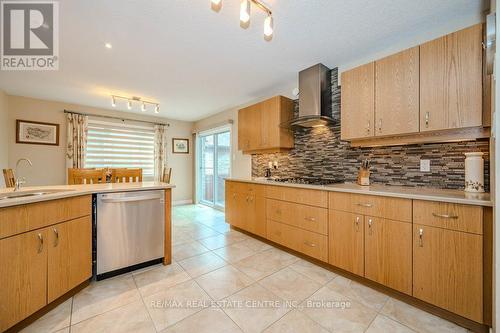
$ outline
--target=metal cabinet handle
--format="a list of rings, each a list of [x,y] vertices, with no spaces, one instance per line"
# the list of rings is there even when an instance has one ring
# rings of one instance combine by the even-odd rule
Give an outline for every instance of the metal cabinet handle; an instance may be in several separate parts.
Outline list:
[[[423,230],[421,227],[419,230],[419,246],[422,247],[423,247]]]
[[[357,216],[355,221],[356,231],[359,231],[359,228],[360,218],[361,217]]]
[[[367,134],[369,134],[371,130],[371,123],[372,122],[368,121],[367,126]]]
[[[371,207],[373,207],[373,204],[367,203],[357,203],[358,206],[370,208]]]
[[[39,242],[38,253],[41,253],[43,250],[43,246],[44,242],[43,237],[41,233],[39,233],[38,236]]]
[[[246,201],[248,204],[249,199],[248,195],[247,197],[246,195]]]
[[[382,119],[379,119],[379,132],[382,132]]]
[[[233,194],[233,198],[235,199],[236,198],[236,194]]]
[[[307,221],[315,222],[317,220],[313,217],[305,217],[304,219]]]
[[[372,219],[369,219],[368,222],[369,231],[369,235],[372,235],[373,233],[372,226],[373,222]]]
[[[305,243],[304,241],[304,245],[306,245],[310,247],[316,247],[316,244],[312,243],[306,241]]]
[[[59,243],[59,234],[57,229],[55,228],[54,227],[53,231],[55,235],[54,247],[57,247]]]
[[[428,128],[429,124],[430,113],[428,112],[426,112],[425,115],[425,127]]]
[[[442,218],[457,219],[458,219],[458,216],[456,215],[445,214],[441,214],[435,213],[433,211],[432,215],[436,217]]]

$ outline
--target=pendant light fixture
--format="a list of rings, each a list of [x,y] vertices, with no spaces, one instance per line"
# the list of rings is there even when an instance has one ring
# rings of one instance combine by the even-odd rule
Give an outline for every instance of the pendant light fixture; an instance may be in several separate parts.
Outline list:
[[[140,109],[143,113],[147,111],[147,105],[153,105],[154,107],[154,111],[155,113],[159,113],[159,104],[151,101],[144,100],[140,97],[135,96],[131,97],[127,97],[115,95],[111,95],[111,103],[112,107],[117,107],[117,102],[116,104],[117,99],[125,100],[126,101],[127,109],[131,111],[133,107],[133,103],[137,103],[140,104]]]
[[[240,7],[240,26],[245,29],[249,27],[250,23],[251,13],[251,8],[252,4],[266,13],[266,17],[264,21],[264,39],[267,41],[271,41],[274,33],[274,24],[273,20],[272,11],[264,4],[259,0],[241,0]],[[214,11],[219,12],[222,7],[222,0],[211,0],[211,6]]]

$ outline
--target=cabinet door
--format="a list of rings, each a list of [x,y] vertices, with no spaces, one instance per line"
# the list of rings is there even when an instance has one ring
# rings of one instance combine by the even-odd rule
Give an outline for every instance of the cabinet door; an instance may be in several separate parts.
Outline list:
[[[420,46],[420,131],[426,131],[477,126],[482,125],[482,25],[477,25],[428,42]]]
[[[240,150],[244,151],[255,150],[259,148],[261,144],[261,122],[259,105],[258,104],[239,110],[238,115],[238,146]]]
[[[482,254],[482,236],[473,234],[415,224],[414,228],[413,249],[413,296],[477,322],[483,322],[483,277]]]
[[[329,263],[333,265],[358,275],[364,276],[364,239],[363,216],[345,212],[330,210],[329,213]]]
[[[415,133],[419,131],[419,48],[415,47],[377,61],[375,65],[375,85],[376,89],[375,96],[375,132],[377,136],[382,136],[411,133]]]
[[[368,64],[346,71],[341,74],[341,84],[342,88],[341,101],[341,136],[343,140],[356,139],[370,137],[374,137],[375,87],[375,66],[373,62]]]
[[[236,193],[232,182],[227,182],[226,180],[225,191],[225,219],[226,223],[232,224],[234,217],[236,207]]]
[[[266,201],[265,197],[257,196],[253,194],[248,194],[248,200],[245,201],[246,205],[246,210],[245,208],[247,218],[245,227],[247,231],[260,236],[266,237]]]
[[[81,218],[58,224],[48,228],[49,237],[48,248],[48,302],[50,303],[91,277],[92,273],[92,235],[91,216]]]
[[[32,314],[43,307],[47,304],[47,230],[45,229],[26,233],[0,240],[0,331],[3,331]]]
[[[365,216],[365,277],[384,285],[410,295],[412,294],[412,227],[411,223],[388,220],[380,218]]]

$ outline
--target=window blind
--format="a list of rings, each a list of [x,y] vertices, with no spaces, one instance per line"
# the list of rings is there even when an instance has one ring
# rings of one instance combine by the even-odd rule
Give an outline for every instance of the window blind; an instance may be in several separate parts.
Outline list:
[[[143,180],[153,180],[154,176],[154,126],[146,124],[145,125],[125,124],[105,121],[89,117],[88,126],[87,146],[85,153],[85,168],[143,168]]]

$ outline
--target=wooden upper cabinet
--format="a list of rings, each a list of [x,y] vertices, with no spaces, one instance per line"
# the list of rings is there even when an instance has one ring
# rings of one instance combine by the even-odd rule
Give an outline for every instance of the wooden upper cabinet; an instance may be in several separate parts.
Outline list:
[[[478,126],[482,126],[482,26],[479,24],[420,45],[420,131],[427,131]]]
[[[379,60],[375,64],[375,136],[382,136],[415,133],[419,132],[419,46],[409,49]]]
[[[0,331],[2,332],[35,312],[43,307],[47,304],[47,237],[48,229],[41,229],[7,238],[0,240]]]
[[[92,230],[91,217],[87,216],[82,218],[58,224],[48,228],[49,237],[47,246],[48,248],[48,303],[52,302],[92,276]]]
[[[375,102],[374,98],[375,88],[375,65],[373,62],[368,64],[346,71],[341,74],[342,91],[341,98],[341,138],[344,140],[364,138],[374,136],[374,112]]]
[[[269,152],[277,152],[283,150],[291,149],[294,147],[293,134],[290,130],[279,126],[283,123],[292,119],[294,110],[294,102],[291,100],[282,96],[277,96],[238,111],[238,149],[246,153]]]

